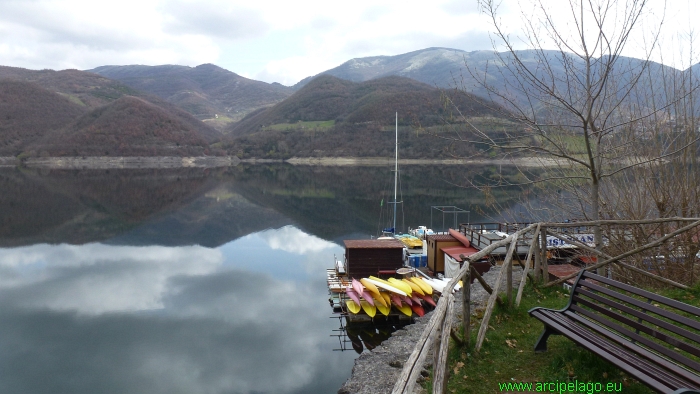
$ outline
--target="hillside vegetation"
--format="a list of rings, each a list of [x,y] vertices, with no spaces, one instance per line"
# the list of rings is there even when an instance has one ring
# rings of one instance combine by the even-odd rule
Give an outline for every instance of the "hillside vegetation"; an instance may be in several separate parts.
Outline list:
[[[25,155],[77,155],[104,156],[108,151],[110,155],[186,155],[205,152],[216,153],[208,148],[209,144],[217,141],[221,134],[178,107],[159,98],[135,90],[118,82],[92,73],[75,70],[54,71],[50,70],[38,71],[0,66],[0,155],[10,156]]]
[[[398,120],[402,158],[446,158],[452,154],[460,156],[474,154],[478,148],[465,143],[454,144],[455,133],[442,128],[446,120],[459,124],[460,120],[453,115],[447,102],[456,103],[465,116],[478,122],[495,132],[506,123],[498,117],[497,105],[470,94],[454,90],[441,90],[408,78],[393,76],[357,83],[322,74],[310,82],[289,98],[272,107],[251,113],[242,120],[232,125],[221,147],[227,150],[230,154],[245,158],[250,157],[287,158],[294,156],[306,157],[323,156],[392,156],[395,143],[395,113],[399,113]],[[436,134],[448,138],[435,138]]]
[[[155,95],[173,104],[215,127],[222,129],[230,122],[238,120],[248,113],[256,109],[278,103],[293,93],[293,89],[276,83],[270,84],[245,78],[232,72],[211,64],[203,64],[193,68],[185,66],[170,65],[152,66],[135,65],[119,66],[102,66],[89,71],[121,82],[134,89]]]
[[[75,103],[63,96],[43,88],[33,83],[5,80],[0,80],[0,156],[15,156],[22,152],[24,146],[39,139],[49,132],[63,127],[81,115],[86,111],[85,107]]]
[[[197,129],[173,116],[168,111],[137,97],[125,96],[109,104],[86,113],[68,126],[62,129],[48,134],[36,143],[29,145],[28,149],[37,152],[41,155],[56,156],[199,156],[210,153],[208,141],[199,134]]]

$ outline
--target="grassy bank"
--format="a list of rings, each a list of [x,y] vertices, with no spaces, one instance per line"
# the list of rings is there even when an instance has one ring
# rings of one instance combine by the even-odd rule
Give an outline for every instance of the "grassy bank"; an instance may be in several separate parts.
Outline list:
[[[453,345],[450,351],[448,393],[482,393],[527,392],[514,389],[504,390],[502,385],[506,383],[532,383],[534,393],[538,382],[570,382],[601,383],[603,391],[610,382],[613,392],[636,393],[653,393],[653,391],[610,364],[584,349],[577,347],[574,343],[562,336],[551,336],[548,341],[548,351],[544,353],[534,353],[533,347],[543,328],[542,323],[528,316],[527,311],[533,307],[540,306],[551,308],[563,308],[568,301],[569,295],[562,288],[535,289],[528,285],[520,306],[516,308],[497,307],[491,319],[484,344],[479,354],[472,351],[481,320],[472,318],[471,346],[468,350]],[[700,286],[690,291],[664,291],[660,294],[693,305],[700,305]],[[430,379],[426,387],[430,393],[432,389]],[[538,392],[551,392],[547,390]]]

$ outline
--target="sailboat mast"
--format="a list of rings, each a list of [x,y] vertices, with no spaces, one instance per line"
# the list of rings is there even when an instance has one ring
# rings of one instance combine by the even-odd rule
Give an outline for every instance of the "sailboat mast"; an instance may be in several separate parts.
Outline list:
[[[395,155],[395,186],[394,211],[394,215],[393,223],[394,233],[396,233],[396,226],[397,204],[397,194],[398,172],[398,112],[396,112],[396,124],[395,128],[396,132]]]

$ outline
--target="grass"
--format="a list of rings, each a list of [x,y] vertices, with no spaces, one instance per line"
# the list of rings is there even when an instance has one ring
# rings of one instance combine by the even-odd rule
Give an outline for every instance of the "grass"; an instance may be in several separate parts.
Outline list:
[[[559,309],[567,304],[570,295],[560,288],[534,289],[528,285],[520,306],[510,308],[497,306],[491,319],[485,341],[479,354],[472,351],[481,319],[472,319],[471,340],[471,348],[466,350],[453,345],[450,351],[449,369],[450,376],[447,393],[495,393],[508,392],[499,388],[499,384],[510,382],[515,383],[533,383],[533,390],[539,382],[567,382],[601,383],[604,390],[609,382],[626,393],[653,393],[653,391],[590,352],[577,346],[563,336],[551,336],[548,341],[548,351],[543,353],[535,353],[533,347],[543,328],[542,322],[528,316],[527,311],[533,307],[540,306]],[[429,393],[432,389],[430,379],[427,383]]]
[[[284,123],[276,124],[264,127],[262,131],[269,131],[267,130],[278,131],[294,130],[305,129],[313,129],[317,131],[325,131],[330,129],[335,126],[335,120],[329,120],[325,121],[301,121],[294,123]]]

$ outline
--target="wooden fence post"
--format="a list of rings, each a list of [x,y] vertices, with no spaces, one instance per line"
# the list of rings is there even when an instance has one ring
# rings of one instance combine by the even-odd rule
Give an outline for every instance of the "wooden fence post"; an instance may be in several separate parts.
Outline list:
[[[524,265],[522,278],[518,290],[515,302],[515,306],[519,306],[527,279],[529,268],[531,264],[531,260],[534,252],[537,253],[532,249],[536,246],[539,232],[539,224],[533,235],[533,237],[529,246],[527,257]]]
[[[537,241],[535,244],[533,254],[534,252],[534,283],[539,284],[541,280],[541,263],[540,244],[539,239],[540,235],[539,226],[538,224],[537,231],[534,236]]]
[[[470,318],[471,314],[470,310],[471,282],[471,270],[474,267],[469,267],[466,271],[464,276],[463,283],[464,284],[463,289],[463,340],[464,345],[468,350],[470,343]],[[470,264],[470,262],[466,260],[465,264]]]
[[[447,361],[452,320],[454,301],[454,297],[450,292],[445,296],[447,303],[447,307],[442,325],[439,341],[440,345],[436,350],[435,365],[436,366],[433,371],[434,375],[433,386],[433,394],[441,394],[446,392],[449,371],[447,368]]]
[[[489,298],[487,305],[479,330],[475,346],[475,352],[479,351],[483,343],[490,318],[497,299],[501,281],[506,267],[502,266],[498,274],[493,287],[493,291]],[[519,234],[517,234],[511,238],[511,243],[505,259],[504,264],[512,264],[512,257]]]
[[[543,282],[546,283],[549,281],[548,265],[547,258],[547,254],[546,227],[542,226],[540,229],[540,245],[541,265]]]

